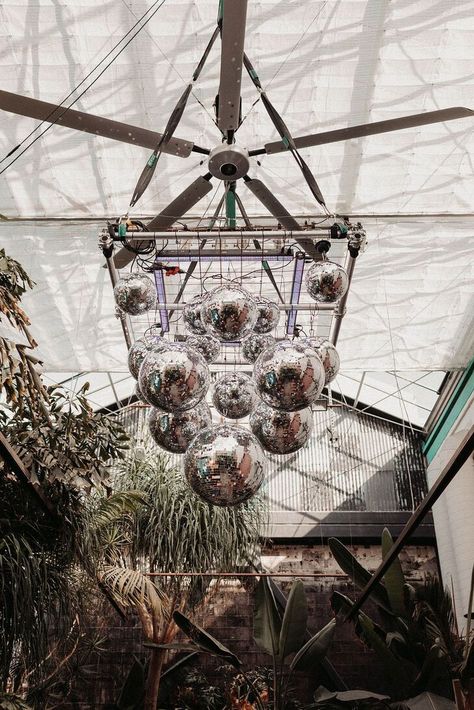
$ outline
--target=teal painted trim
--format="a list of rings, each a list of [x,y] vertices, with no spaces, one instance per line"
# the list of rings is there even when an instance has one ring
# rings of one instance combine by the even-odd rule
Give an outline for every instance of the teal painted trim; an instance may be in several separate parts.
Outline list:
[[[229,189],[226,195],[226,224],[227,228],[234,229],[236,226],[236,203],[234,191],[231,189]]]
[[[474,357],[465,370],[456,388],[434,426],[432,431],[423,446],[423,451],[429,464],[431,462],[449,433],[474,391]]]

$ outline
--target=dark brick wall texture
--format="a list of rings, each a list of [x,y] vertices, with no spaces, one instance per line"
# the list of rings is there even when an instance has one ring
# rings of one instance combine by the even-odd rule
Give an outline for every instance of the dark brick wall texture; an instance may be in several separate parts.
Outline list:
[[[318,544],[288,545],[275,544],[263,554],[269,571],[290,574],[312,574],[314,578],[303,578],[308,600],[309,631],[316,632],[331,618],[330,597],[334,589],[354,598],[357,592],[348,578],[342,574],[326,545]],[[196,621],[225,644],[242,659],[245,669],[270,664],[270,658],[259,651],[252,638],[253,596],[254,580],[224,580],[206,609],[201,610],[195,617]],[[131,616],[130,622],[117,626],[112,625],[106,629],[108,644],[97,665],[95,678],[87,685],[82,685],[76,697],[81,697],[81,702],[72,706],[78,710],[104,710],[117,696],[135,655],[143,658],[144,652],[141,629]],[[382,671],[374,654],[363,646],[354,635],[351,624],[339,627],[329,658],[349,688],[362,688],[378,692],[386,692]],[[435,547],[418,545],[405,548],[401,555],[402,564],[408,581],[419,582],[429,575],[436,576],[438,571]],[[380,545],[360,545],[349,546],[362,564],[372,572],[380,562]],[[222,664],[220,660],[204,655],[199,657],[198,666],[204,670],[212,682],[217,681],[216,670]],[[302,678],[296,681],[301,699],[309,699],[311,682]],[[292,579],[276,579],[284,591],[288,593]],[[365,610],[376,619],[376,611],[369,603]]]

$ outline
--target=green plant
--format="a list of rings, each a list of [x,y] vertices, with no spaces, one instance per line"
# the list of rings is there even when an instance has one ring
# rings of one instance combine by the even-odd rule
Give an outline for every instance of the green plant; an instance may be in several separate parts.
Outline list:
[[[31,710],[30,706],[25,703],[22,699],[15,695],[8,693],[0,693],[0,710]]]
[[[290,682],[294,672],[302,670],[315,670],[328,651],[334,636],[336,622],[334,618],[322,629],[305,642],[305,637],[307,630],[307,610],[306,599],[302,582],[298,580],[293,583],[283,617],[273,594],[272,583],[267,577],[261,577],[257,586],[254,619],[254,638],[260,648],[272,656],[272,705],[275,710],[283,710],[287,705]],[[245,681],[249,684],[257,706],[263,707],[261,693],[256,691],[248,675],[244,673],[240,659],[212,636],[195,625],[179,611],[175,611],[173,617],[177,625],[194,643],[202,651],[215,655],[224,659],[242,674]],[[284,665],[286,660],[291,654],[295,654],[288,668]]]
[[[167,457],[149,450],[138,455],[133,454],[117,464],[113,482],[116,495],[134,492],[142,495],[142,502],[131,514],[98,523],[97,510],[92,506],[83,542],[93,570],[98,571],[103,584],[120,604],[132,608],[139,618],[150,653],[145,702],[146,709],[155,710],[163,668],[177,631],[171,612],[176,608],[191,614],[214,593],[217,585],[211,585],[211,578],[199,574],[233,570],[256,553],[259,537],[260,509],[251,506],[229,509],[210,506],[197,497],[186,484],[180,471],[170,465]],[[149,577],[150,573],[160,573],[160,577]]]
[[[353,601],[337,591],[332,594],[332,606],[337,615],[352,620],[357,635],[362,642],[374,650],[381,661],[392,696],[401,699],[408,698],[423,691],[428,691],[452,698],[452,668],[461,660],[463,642],[457,637],[450,594],[435,580],[429,580],[415,588],[406,582],[400,562],[397,557],[384,575],[383,582],[375,585],[371,598],[378,608],[380,623],[376,622],[360,610],[353,614]],[[334,538],[329,540],[331,552],[341,568],[361,590],[373,576],[355,558],[343,544]],[[389,530],[384,530],[382,538],[382,555],[386,555],[393,543]]]
[[[385,710],[389,709],[394,710],[455,710],[454,703],[447,699],[430,693],[423,693],[413,698],[408,699],[403,702],[391,702],[389,697],[362,690],[356,690],[341,692],[331,692],[321,686],[315,693],[314,702],[305,710]]]

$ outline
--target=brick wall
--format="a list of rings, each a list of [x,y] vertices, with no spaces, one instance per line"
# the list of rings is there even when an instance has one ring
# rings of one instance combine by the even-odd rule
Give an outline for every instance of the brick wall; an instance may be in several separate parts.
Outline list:
[[[337,566],[326,545],[275,545],[264,552],[265,565],[273,572],[289,574],[315,574],[313,579],[303,578],[307,594],[310,631],[315,632],[331,619],[330,596],[334,589],[355,597],[355,590]],[[252,638],[253,594],[254,579],[230,580],[223,582],[207,608],[197,614],[196,621],[224,643],[241,658],[246,669],[261,665],[269,665],[269,657],[259,651]],[[133,655],[143,656],[141,628],[131,618],[128,624],[112,625],[107,629],[108,645],[97,666],[97,678],[87,687],[81,685],[80,704],[73,706],[78,710],[104,710],[116,697],[133,659]],[[385,692],[383,676],[373,653],[363,647],[354,635],[351,624],[338,628],[335,642],[329,658],[350,688],[364,688],[377,692]],[[400,554],[406,577],[413,582],[420,581],[427,575],[437,575],[436,551],[432,546],[409,546]],[[373,545],[355,545],[350,548],[363,565],[373,572],[380,562],[380,547]],[[205,669],[211,680],[216,680],[215,671],[223,662],[204,655],[199,658],[199,665]],[[299,692],[308,695],[311,689],[305,679],[299,681]],[[292,579],[275,579],[287,594]],[[376,616],[375,610],[368,603],[367,612]]]

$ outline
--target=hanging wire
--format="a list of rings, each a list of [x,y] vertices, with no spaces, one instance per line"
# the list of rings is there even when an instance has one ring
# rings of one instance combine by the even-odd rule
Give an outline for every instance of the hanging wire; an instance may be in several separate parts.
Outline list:
[[[49,123],[47,127],[43,130],[9,163],[0,172],[0,176],[10,167],[45,134],[55,125],[66,112],[70,108],[90,89],[114,62],[166,2],[166,0],[156,0],[150,9],[146,11],[142,17],[121,39],[80,83],[58,106],[62,106],[70,97],[87,79],[115,50],[152,9],[158,4],[151,14],[116,54],[90,83],[74,100],[64,107],[64,109],[55,119],[54,123]],[[40,126],[44,124],[48,119],[44,119],[27,137],[4,157],[1,162],[5,160],[18,150]],[[57,111],[56,106],[54,110],[49,114],[48,118]]]

